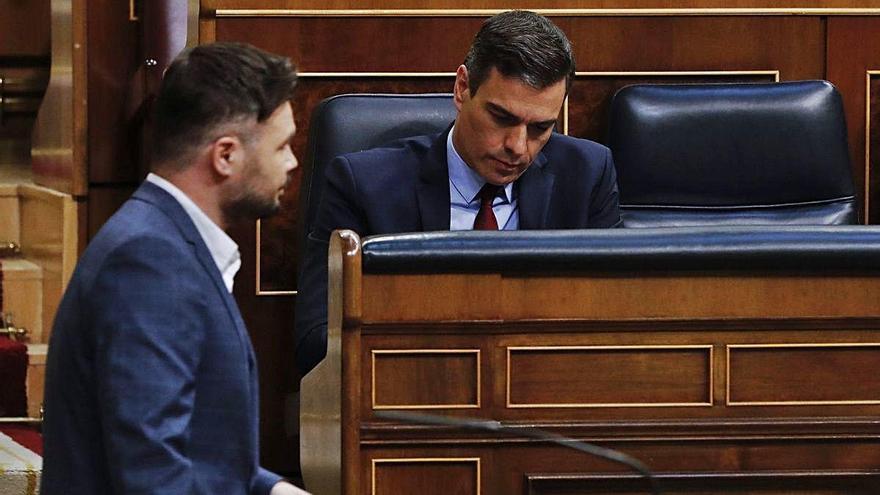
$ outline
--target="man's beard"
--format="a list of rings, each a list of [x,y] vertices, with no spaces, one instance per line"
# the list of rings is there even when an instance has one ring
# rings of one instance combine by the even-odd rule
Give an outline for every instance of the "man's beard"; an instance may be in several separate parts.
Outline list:
[[[248,189],[243,191],[235,197],[231,198],[222,205],[222,212],[225,218],[231,223],[236,223],[240,221],[251,221],[266,218],[273,215],[279,211],[280,207],[280,203],[274,195],[268,198],[260,197],[252,190]]]

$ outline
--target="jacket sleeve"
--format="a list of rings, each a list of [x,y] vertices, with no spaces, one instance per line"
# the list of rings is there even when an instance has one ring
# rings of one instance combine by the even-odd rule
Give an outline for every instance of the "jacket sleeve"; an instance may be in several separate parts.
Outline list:
[[[589,228],[611,228],[622,227],[622,220],[620,212],[619,195],[616,173],[611,151],[605,148],[605,159],[602,165],[601,173],[591,193],[589,217]]]
[[[305,375],[325,357],[327,345],[327,319],[328,251],[330,234],[336,229],[350,229],[362,235],[367,232],[368,226],[358,199],[357,185],[350,162],[344,155],[333,160],[326,169],[326,182],[312,228],[307,237],[306,251],[298,282],[298,290],[295,315],[296,349],[296,363],[301,375]]]

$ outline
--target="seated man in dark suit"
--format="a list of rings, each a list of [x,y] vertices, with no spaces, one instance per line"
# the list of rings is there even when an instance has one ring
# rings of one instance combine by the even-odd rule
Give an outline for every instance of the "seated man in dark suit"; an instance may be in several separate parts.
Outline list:
[[[339,156],[327,167],[325,188],[308,242],[300,283],[303,288],[296,307],[297,366],[304,375],[326,356],[327,253],[329,234],[335,229],[350,229],[363,236],[401,232],[480,229],[568,229],[616,227],[621,224],[615,171],[609,149],[596,143],[552,133],[576,68],[569,41],[562,31],[545,17],[526,11],[506,11],[487,20],[477,34],[463,64],[457,68],[453,97],[459,114],[450,129],[439,135],[410,138],[382,148]]]

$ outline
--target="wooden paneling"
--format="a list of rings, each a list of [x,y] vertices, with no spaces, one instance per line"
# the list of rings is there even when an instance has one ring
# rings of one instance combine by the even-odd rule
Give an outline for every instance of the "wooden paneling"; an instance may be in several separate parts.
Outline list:
[[[871,403],[880,404],[880,381],[876,380],[877,366],[880,361],[880,345],[835,345],[812,344],[806,345],[729,346],[729,404],[780,405],[786,403],[805,405],[812,403],[836,403],[840,404]]]
[[[869,212],[880,211],[880,205],[877,205],[876,194],[870,194],[872,192],[877,193],[880,189],[880,61],[879,59],[875,69],[866,74],[868,94],[866,100],[867,107],[866,112],[866,151],[865,155],[866,167],[864,179],[867,186],[865,190],[869,193],[865,199]],[[877,220],[880,216],[871,213],[870,218]],[[853,158],[858,159],[858,155]]]
[[[380,349],[371,351],[371,365],[368,369],[370,376],[369,390],[372,390],[372,409],[424,409],[453,408],[480,408],[480,350],[429,349],[396,350]],[[442,377],[442,381],[437,382],[436,377]]]
[[[129,21],[129,2],[117,1],[102,4],[100,8],[88,8],[88,38],[90,46],[95,48],[89,51],[88,76],[88,99],[95,104],[89,106],[88,123],[88,175],[90,184],[119,184],[132,185],[143,179],[145,168],[140,159],[139,130],[129,122],[127,105],[135,106],[138,102],[130,102],[134,75],[142,61],[138,57],[140,23]]]
[[[792,8],[800,10],[806,8],[876,8],[876,3],[871,0],[581,0],[575,3],[570,0],[524,0],[513,3],[502,0],[446,0],[442,1],[420,0],[215,0],[202,0],[201,5],[204,10],[223,9],[312,9],[316,10],[333,9],[507,9],[515,8],[532,9],[667,9],[718,8],[722,9],[739,8],[756,8],[765,9]]]
[[[370,487],[364,486],[360,493],[375,495],[394,495],[407,493],[424,495],[443,494],[477,495],[481,494],[480,485],[480,459],[432,458],[411,459],[403,458],[381,459],[373,459]]]
[[[783,471],[743,475],[724,473],[688,473],[661,475],[657,479],[666,495],[712,495],[722,493],[753,493],[757,495],[787,495],[795,492],[804,495],[867,495],[875,493],[877,485],[880,481],[880,475],[869,472],[845,472],[841,473],[811,472],[791,472]],[[646,479],[633,475],[587,474],[576,475],[556,474],[544,475],[532,474],[526,476],[527,493],[531,495],[616,494],[646,494]]]
[[[792,15],[796,12],[713,12],[703,11],[626,12],[549,12],[572,40],[581,73],[573,87],[568,107],[569,134],[603,140],[607,123],[607,106],[614,91],[624,84],[640,82],[759,81],[806,79],[831,78],[843,91],[853,157],[853,171],[860,191],[865,173],[865,70],[880,68],[874,46],[880,44],[880,16],[842,17],[842,11]],[[461,62],[472,38],[488,11],[471,11],[402,15],[391,12],[348,12],[334,17],[322,11],[311,15],[213,17],[215,9],[399,9],[600,8],[877,8],[873,0],[812,0],[772,2],[765,0],[600,0],[504,3],[498,0],[428,2],[407,0],[354,2],[347,0],[203,0],[201,29],[207,39],[245,41],[292,58],[304,74],[294,104],[299,130],[293,145],[300,162],[306,162],[308,123],[315,104],[328,95],[349,92],[449,92],[452,77],[412,77],[400,73],[451,73]],[[236,290],[260,357],[263,395],[264,445],[281,455],[284,448],[276,437],[284,437],[277,418],[283,415],[280,398],[266,395],[284,395],[297,386],[291,370],[289,336],[301,238],[299,200],[300,171],[295,173],[280,215],[261,223],[258,233],[253,225],[237,228],[234,238],[241,244],[244,264]],[[689,305],[688,317],[726,319],[785,318],[803,312],[815,317],[834,318],[864,304],[876,310],[868,301],[879,288],[868,282],[848,292],[835,279],[783,278],[769,282],[739,280],[715,287],[693,286],[690,278],[673,281]],[[560,297],[546,292],[545,281],[503,281],[503,290],[492,292],[499,305],[478,314],[487,320],[501,319],[499,308],[519,310],[517,317],[541,319],[560,310],[565,318],[615,319],[634,306],[643,320],[668,318],[669,296],[655,289],[666,281],[647,277],[639,300],[623,297],[614,280],[598,278],[597,284]],[[408,293],[416,286],[402,278],[387,283],[371,279],[365,282],[364,317],[369,323],[376,309],[396,300],[398,322],[437,318],[457,320],[476,310],[474,300],[461,296],[477,286],[498,288],[499,278],[440,279],[429,302],[413,302]],[[502,377],[483,376],[484,392],[501,388]],[[723,376],[715,375],[715,399],[723,394]],[[743,304],[716,305],[731,295]],[[791,298],[805,287],[811,287],[807,298]],[[398,73],[392,76],[364,77],[369,72]],[[367,371],[347,369],[363,381]]]
[[[712,379],[711,346],[690,348],[621,346],[594,347],[520,347],[508,349],[508,407],[611,407],[712,406]]]
[[[842,94],[847,117],[848,138],[850,143],[850,152],[854,167],[854,180],[859,194],[866,198],[868,209],[863,216],[870,224],[880,222],[880,197],[876,186],[878,170],[876,166],[868,167],[866,153],[866,114],[870,111],[866,101],[867,97],[866,79],[869,70],[880,70],[880,52],[875,48],[880,42],[880,17],[830,17],[827,22],[827,63],[826,78],[836,85]],[[880,141],[872,139],[871,146],[875,148],[880,147]],[[865,188],[866,182],[870,187]]]
[[[0,57],[44,57],[48,55],[50,50],[49,25],[49,18],[50,0],[0,0]]]
[[[880,311],[880,301],[875,296],[880,290],[880,280],[870,276],[843,277],[799,275],[722,277],[652,274],[644,273],[633,279],[597,274],[588,280],[571,280],[565,291],[558,291],[559,277],[502,276],[498,274],[439,275],[432,279],[432,299],[418,297],[425,276],[420,274],[364,276],[364,322],[374,322],[383,317],[398,321],[459,320],[468,318],[499,319],[504,315],[518,319],[577,318],[592,320],[617,320],[623,318],[657,319],[682,317],[732,319],[797,317],[830,318],[844,315],[870,317]],[[389,317],[386,313],[389,299],[397,302],[395,313]],[[484,299],[478,301],[468,295],[479,290]]]

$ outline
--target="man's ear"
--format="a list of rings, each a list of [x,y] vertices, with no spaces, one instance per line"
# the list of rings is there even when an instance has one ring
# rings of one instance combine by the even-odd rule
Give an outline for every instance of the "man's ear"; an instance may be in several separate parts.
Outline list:
[[[236,170],[240,165],[243,158],[242,153],[242,144],[238,137],[232,136],[223,136],[214,141],[211,147],[211,156],[212,168],[214,172],[223,177],[228,177],[234,174]]]
[[[468,88],[469,80],[468,70],[466,66],[462,64],[457,68],[454,86],[454,101],[456,108],[460,111],[463,103],[470,98],[469,87]]]

